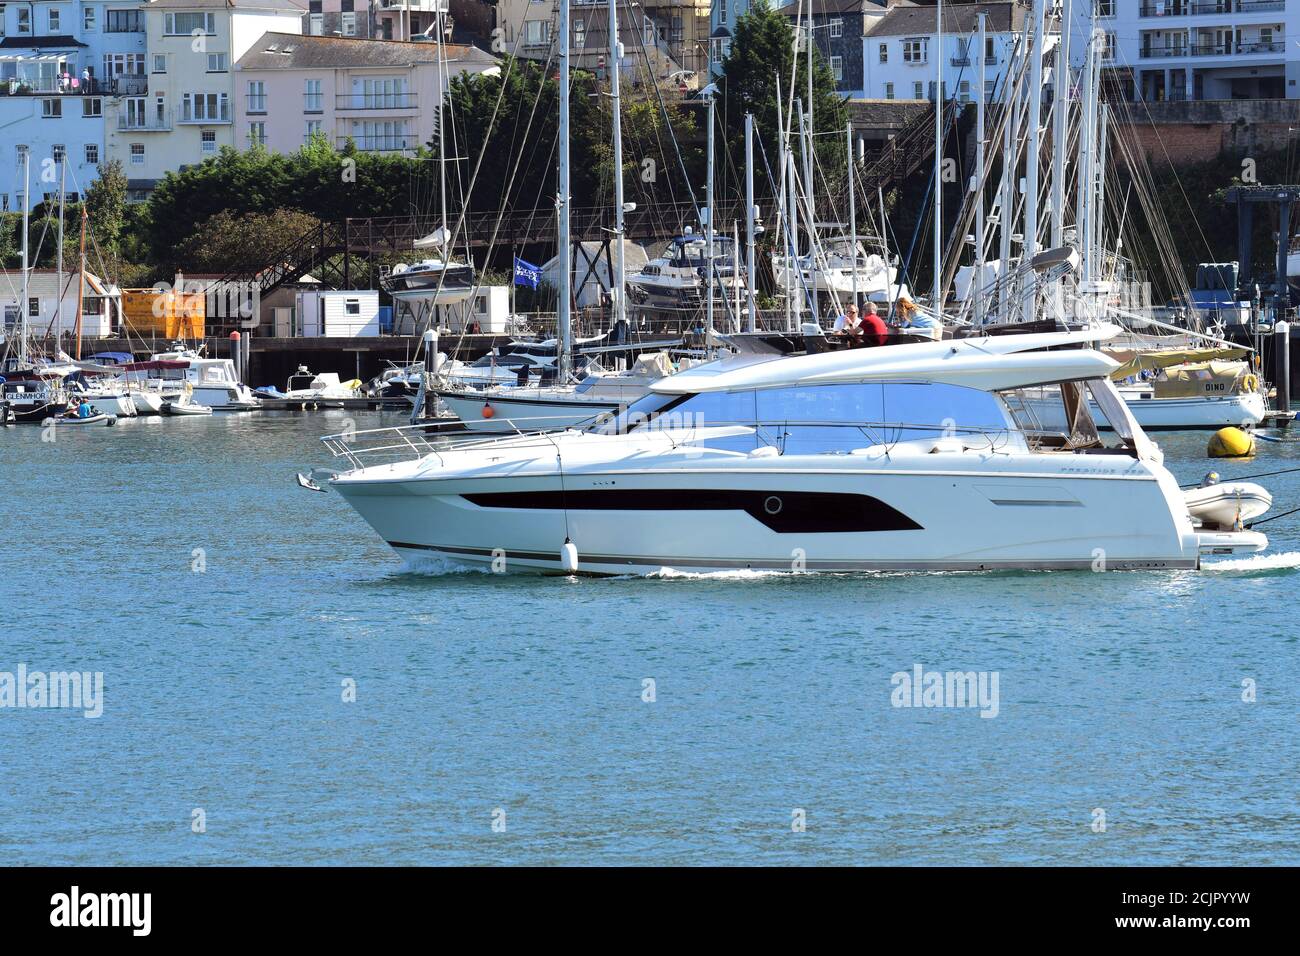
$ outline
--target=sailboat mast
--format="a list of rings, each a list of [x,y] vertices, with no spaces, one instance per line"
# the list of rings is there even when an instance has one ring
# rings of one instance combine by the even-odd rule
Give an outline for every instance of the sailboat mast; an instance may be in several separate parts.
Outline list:
[[[608,62],[610,74],[612,110],[613,162],[615,220],[614,238],[617,243],[614,258],[614,318],[616,323],[626,321],[624,241],[624,202],[620,91],[620,80],[622,53],[618,35],[617,14],[617,0],[609,0],[609,53]]]
[[[19,361],[25,366],[29,360],[27,333],[27,318],[30,283],[30,273],[28,260],[29,252],[29,222],[30,218],[29,175],[30,158],[27,146],[21,146],[19,150],[22,158],[23,184],[22,200],[23,204],[22,225],[22,294],[19,306]]]
[[[82,357],[83,305],[83,298],[85,278],[87,213],[83,200],[81,211],[78,280],[77,301],[75,323],[76,342],[75,357],[79,362]]]
[[[559,299],[557,305],[557,376],[561,385],[568,382],[571,370],[571,325],[570,302],[571,292],[570,201],[570,127],[569,0],[559,0],[559,135],[558,152],[559,160],[557,201],[557,256],[560,275]]]
[[[436,119],[438,136],[440,196],[441,225],[444,249],[444,263],[448,262],[451,254],[450,237],[447,231],[448,216],[447,211],[446,168],[443,100],[446,95],[446,67],[442,42],[442,11],[445,0],[437,0],[435,11],[436,57],[438,68],[437,78],[438,90]],[[407,10],[409,38],[409,4]]]
[[[1021,265],[1024,270],[1038,252],[1038,197],[1040,174],[1042,83],[1045,18],[1045,4],[1039,2],[1034,9],[1034,30],[1031,50],[1029,91],[1028,144],[1026,155],[1026,166],[1024,210],[1024,224]],[[1037,278],[1032,271],[1025,269],[1021,304],[1023,320],[1027,322],[1035,319]]]
[[[58,219],[56,261],[56,293],[54,323],[56,341],[61,333],[61,308],[63,296],[63,256],[65,205],[66,163],[60,160],[59,215]]]
[[[746,212],[746,278],[747,300],[747,331],[752,332],[756,331],[756,300],[755,293],[756,261],[755,238],[754,154],[753,143],[754,118],[752,113],[747,113],[745,117]],[[780,105],[778,100],[778,121],[780,110]]]
[[[712,90],[708,97],[707,121],[708,127],[706,142],[707,156],[706,171],[706,334],[706,348],[710,344],[714,331],[714,258],[715,252],[714,203],[715,99]]]
[[[812,320],[818,321],[818,279],[814,165],[813,145],[814,115],[813,93],[814,89],[814,30],[812,14],[812,2],[808,3],[806,72],[807,76],[807,99],[805,153],[805,189],[808,213],[809,256],[811,288]]]
[[[852,302],[855,308],[858,304],[858,277],[856,216],[854,174],[853,137],[853,127],[851,118],[847,123],[846,136],[847,154],[846,174],[848,189],[848,203],[850,234],[850,252],[852,291]]]
[[[942,197],[943,128],[943,0],[938,0],[936,7],[936,43],[935,58],[936,62],[934,106],[935,112],[934,215],[932,302],[936,317],[942,314],[941,291],[943,202]]]
[[[984,190],[985,186],[986,112],[985,98],[986,66],[986,14],[982,11],[978,15],[977,51],[976,148],[974,196],[975,206],[975,238],[973,275],[968,291],[972,307],[972,321],[975,326],[983,325],[985,313],[983,291],[984,280],[985,206]]]

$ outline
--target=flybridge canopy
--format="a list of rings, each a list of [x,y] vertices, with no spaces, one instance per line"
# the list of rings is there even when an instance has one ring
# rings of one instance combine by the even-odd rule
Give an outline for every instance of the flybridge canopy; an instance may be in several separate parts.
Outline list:
[[[652,384],[655,392],[679,394],[893,380],[926,381],[993,391],[1057,382],[1107,377],[1120,363],[1092,349],[1072,349],[1048,352],[1041,349],[1108,339],[1120,332],[1114,325],[1072,332],[992,336],[848,350],[793,357],[778,357],[756,362],[751,355],[741,362],[726,360],[694,368]]]

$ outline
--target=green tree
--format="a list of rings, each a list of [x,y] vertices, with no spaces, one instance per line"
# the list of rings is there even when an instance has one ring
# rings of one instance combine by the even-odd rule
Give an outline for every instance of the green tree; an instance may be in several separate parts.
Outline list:
[[[790,21],[765,0],[754,0],[748,11],[738,18],[730,51],[722,64],[719,109],[731,156],[736,157],[738,182],[743,182],[744,117],[747,112],[755,115],[756,130],[775,175],[779,147],[777,87],[778,79],[785,104],[781,116],[785,118],[793,82],[795,98],[807,99],[807,61],[801,49],[795,75],[795,32]],[[842,177],[845,163],[844,134],[848,119],[846,100],[836,91],[834,76],[818,50],[814,46],[813,67],[813,96],[814,132],[818,135],[816,151],[819,166],[818,187],[822,188],[822,177],[833,186]],[[760,195],[771,195],[761,156],[756,152],[755,184]],[[796,112],[793,127],[798,129]]]
[[[181,246],[181,260],[193,271],[210,273],[257,272],[274,262],[276,255],[306,232],[320,224],[315,217],[293,210],[281,209],[271,212],[240,213],[224,210],[208,218]]]
[[[127,219],[128,180],[118,159],[110,159],[100,165],[98,177],[85,192],[85,203],[89,221],[88,226],[93,232],[101,252],[106,256],[119,256]]]

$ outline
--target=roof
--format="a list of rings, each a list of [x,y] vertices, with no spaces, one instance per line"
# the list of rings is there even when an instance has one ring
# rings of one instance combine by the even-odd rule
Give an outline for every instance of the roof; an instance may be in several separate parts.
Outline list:
[[[895,380],[920,381],[957,385],[990,391],[1063,381],[1106,378],[1120,363],[1093,349],[1071,349],[1047,352],[1034,350],[1111,338],[1119,332],[1118,328],[1111,326],[1071,332],[1032,333],[927,342],[776,358],[755,363],[751,357],[716,362],[688,370],[652,384],[654,392],[675,394]]]
[[[242,70],[277,70],[331,68],[408,66],[415,63],[437,62],[437,43],[266,32],[237,61],[236,68]],[[499,62],[496,58],[476,47],[444,43],[443,48],[448,61],[453,64],[490,66]]]
[[[0,48],[10,49],[17,48],[66,48],[85,47],[86,45],[70,35],[46,35],[42,36],[23,35],[19,36],[5,36],[0,42]]]
[[[781,8],[779,12],[786,17],[807,16],[811,5],[811,12],[814,17],[825,15],[859,13],[869,10],[882,13],[887,0],[810,0],[810,3],[793,2]]]
[[[943,25],[945,34],[970,34],[978,29],[978,15],[981,11],[987,15],[986,28],[988,33],[1021,32],[1028,12],[1025,6],[1011,0],[995,0],[995,2],[947,4],[943,8]],[[936,25],[935,6],[896,6],[869,27],[868,34],[873,37],[886,36],[925,36],[934,34]]]

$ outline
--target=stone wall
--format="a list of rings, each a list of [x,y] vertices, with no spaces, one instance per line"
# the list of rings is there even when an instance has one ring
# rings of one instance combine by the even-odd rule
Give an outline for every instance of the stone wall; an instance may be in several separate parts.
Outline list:
[[[1133,134],[1143,149],[1155,159],[1167,154],[1175,163],[1203,161],[1225,151],[1244,155],[1254,151],[1273,150],[1286,147],[1293,137],[1300,133],[1300,100],[1264,100],[1182,101],[1122,104],[1131,110],[1134,123]]]

